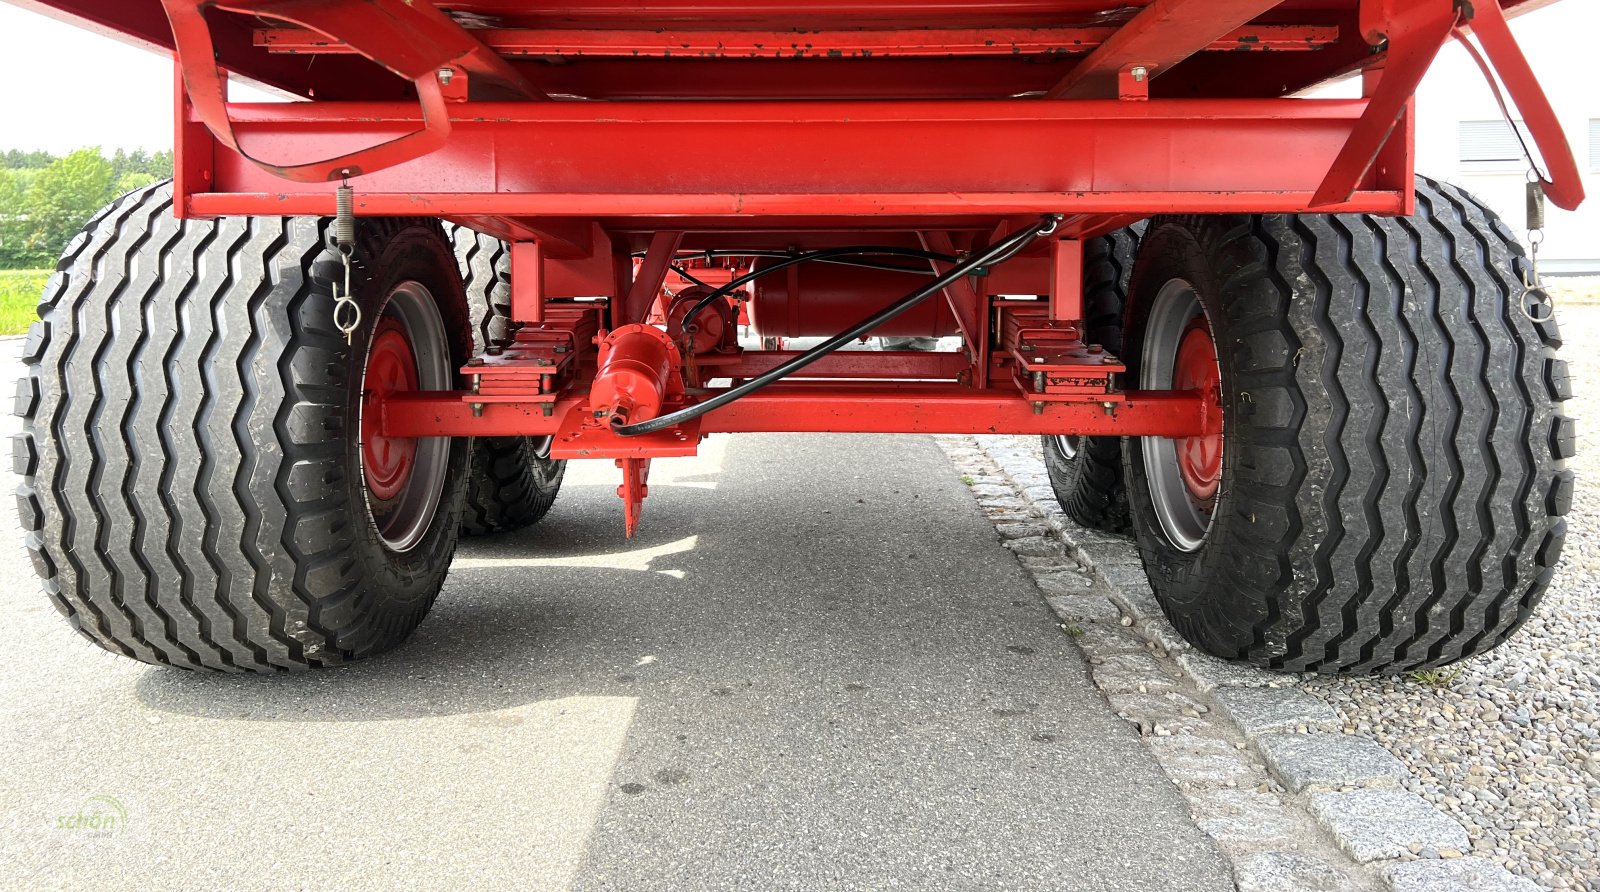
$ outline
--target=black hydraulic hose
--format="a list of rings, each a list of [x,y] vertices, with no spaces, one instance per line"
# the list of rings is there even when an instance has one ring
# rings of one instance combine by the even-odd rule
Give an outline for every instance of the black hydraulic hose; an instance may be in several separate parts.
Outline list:
[[[722,392],[710,399],[665,415],[639,423],[618,425],[613,418],[613,430],[621,436],[633,436],[658,431],[695,418],[733,402],[780,380],[834,352],[908,310],[979,268],[1000,263],[1015,255],[1036,239],[1054,232],[1061,219],[1059,215],[1044,217],[1039,224],[1013,233],[985,250],[962,261],[929,283],[843,332],[741,385]]]
[[[669,265],[671,271],[694,285],[702,287],[711,287],[705,282],[691,274],[684,268],[675,264]]]
[[[921,250],[886,246],[859,246],[826,249],[795,255],[782,255],[782,259],[770,266],[760,268],[738,277],[698,301],[683,318],[682,325],[685,331],[694,331],[691,325],[700,313],[744,285],[756,279],[801,263],[816,261],[832,261],[837,258],[855,256],[866,254],[938,260],[954,262],[957,258]]]

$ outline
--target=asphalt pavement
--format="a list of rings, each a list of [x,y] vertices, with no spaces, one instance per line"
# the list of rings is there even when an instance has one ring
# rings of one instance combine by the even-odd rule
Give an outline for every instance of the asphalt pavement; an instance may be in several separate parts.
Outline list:
[[[932,441],[923,437],[751,435],[707,441],[699,458],[656,462],[639,537],[625,542],[614,467],[575,463],[557,506],[537,528],[464,544],[433,614],[401,650],[345,669],[275,677],[215,677],[149,667],[103,652],[74,635],[40,592],[11,511],[0,512],[0,635],[0,885],[15,888],[427,888],[714,889],[737,888],[1232,890],[1224,862],[1129,725],[1113,716],[1088,679],[1087,666]],[[71,817],[103,809],[113,798],[128,816],[119,833],[73,827]],[[16,341],[0,346],[0,378],[13,369]]]

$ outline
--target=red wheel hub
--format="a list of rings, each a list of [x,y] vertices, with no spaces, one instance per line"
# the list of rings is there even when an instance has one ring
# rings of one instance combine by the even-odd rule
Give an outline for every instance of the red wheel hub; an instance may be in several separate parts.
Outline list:
[[[364,474],[369,491],[379,500],[390,501],[403,491],[413,470],[418,442],[413,438],[381,436],[376,399],[382,395],[418,390],[418,374],[415,356],[408,336],[398,321],[386,317],[377,324],[367,359],[364,386],[364,410],[362,414],[362,450]]]
[[[1174,367],[1174,390],[1196,390],[1204,393],[1208,402],[1205,434],[1180,439],[1175,446],[1180,474],[1190,494],[1198,501],[1210,501],[1218,491],[1222,472],[1223,436],[1221,425],[1220,398],[1221,383],[1215,344],[1203,318],[1197,317],[1186,329],[1179,345]]]

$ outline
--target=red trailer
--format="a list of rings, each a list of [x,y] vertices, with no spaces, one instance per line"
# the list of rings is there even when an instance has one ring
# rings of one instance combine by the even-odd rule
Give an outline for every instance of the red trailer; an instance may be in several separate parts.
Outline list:
[[[341,664],[395,646],[420,622],[440,588],[459,538],[531,525],[551,507],[569,459],[615,462],[627,534],[635,531],[653,457],[692,455],[707,434],[761,431],[1041,434],[1059,500],[1080,523],[1135,532],[1154,593],[1179,631],[1207,652],[1287,671],[1396,672],[1449,663],[1505,641],[1534,611],[1557,563],[1573,488],[1567,372],[1536,268],[1506,224],[1467,193],[1413,173],[1412,92],[1442,44],[1462,39],[1532,136],[1530,205],[1582,201],[1573,155],[1506,22],[1536,0],[718,0],[11,0],[175,58],[176,178],[107,206],[66,250],[28,340],[15,459],[28,544],[51,599],[85,637],[134,659],[194,669],[272,671]],[[959,350],[841,351],[865,336],[959,339]],[[298,102],[230,103],[230,77],[268,85]],[[1305,90],[1338,77],[1360,78],[1360,99],[1302,99]]]

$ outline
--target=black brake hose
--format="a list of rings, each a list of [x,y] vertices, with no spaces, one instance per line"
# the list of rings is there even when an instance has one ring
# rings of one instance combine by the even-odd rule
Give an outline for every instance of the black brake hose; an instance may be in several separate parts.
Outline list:
[[[691,274],[684,268],[676,264],[670,264],[669,269],[676,274],[692,284],[701,287],[712,287],[705,282]]]
[[[929,283],[843,332],[763,374],[700,403],[645,421],[632,424],[617,424],[617,418],[613,417],[612,428],[620,436],[634,436],[659,431],[698,417],[735,401],[780,380],[834,352],[914,307],[918,304],[980,268],[1000,263],[1014,256],[1036,239],[1054,232],[1062,218],[1057,215],[1049,215],[1036,225],[1013,233],[982,252],[965,259]]]
[[[712,305],[751,281],[801,263],[817,261],[830,261],[842,257],[858,256],[864,254],[905,257],[955,262],[957,258],[921,250],[886,246],[861,246],[826,249],[795,255],[786,255],[770,266],[760,268],[738,277],[709,294],[696,303],[683,318],[682,325],[685,331],[693,331],[692,324],[699,314]]]

